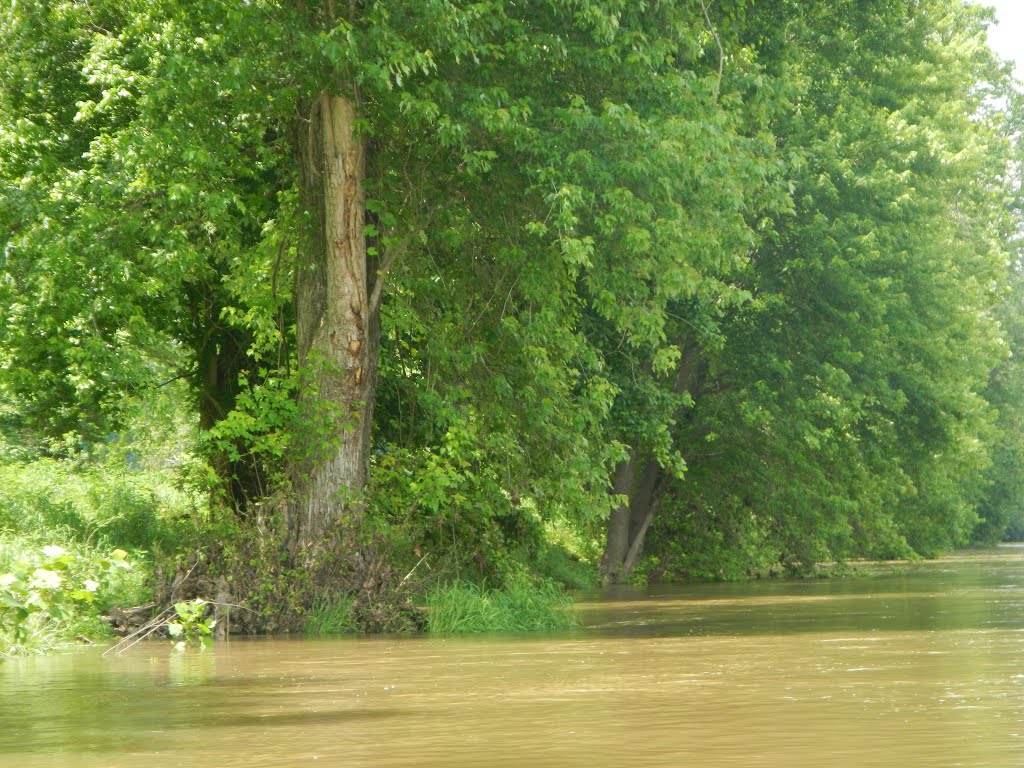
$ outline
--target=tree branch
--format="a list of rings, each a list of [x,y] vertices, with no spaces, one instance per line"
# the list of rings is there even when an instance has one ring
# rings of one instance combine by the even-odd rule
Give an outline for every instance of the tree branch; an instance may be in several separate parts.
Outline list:
[[[719,53],[717,76],[716,98],[720,90],[724,67],[724,50],[719,36],[709,16],[708,6],[704,0],[700,0],[701,6],[706,24],[716,43]]]
[[[382,293],[385,279],[398,257],[408,249],[414,239],[424,231],[427,221],[423,226],[411,228],[398,244],[388,249],[383,258],[374,282],[372,293],[369,299],[369,311],[371,315],[379,309],[382,298]],[[428,216],[428,221],[433,216]]]

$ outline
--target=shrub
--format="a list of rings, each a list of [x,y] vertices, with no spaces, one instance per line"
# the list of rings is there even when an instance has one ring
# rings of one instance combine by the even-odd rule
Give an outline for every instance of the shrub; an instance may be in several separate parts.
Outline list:
[[[190,601],[183,601],[175,603],[173,620],[166,623],[168,634],[175,641],[178,648],[182,649],[189,644],[207,645],[213,640],[213,632],[218,620],[210,614],[210,603],[202,598],[196,598]]]

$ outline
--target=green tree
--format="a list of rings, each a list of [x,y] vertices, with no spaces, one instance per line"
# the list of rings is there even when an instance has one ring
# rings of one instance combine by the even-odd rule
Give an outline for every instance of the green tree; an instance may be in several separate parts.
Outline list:
[[[25,429],[58,445],[70,433],[88,442],[118,428],[151,391],[178,377],[189,381],[209,463],[237,517],[232,532],[252,530],[269,568],[313,576],[350,571],[358,584],[388,589],[373,563],[419,559],[423,550],[501,581],[539,550],[540,520],[556,515],[606,539],[601,569],[609,581],[629,575],[654,530],[656,553],[679,555],[677,533],[714,529],[703,540],[718,560],[806,563],[856,552],[933,551],[963,541],[983,489],[995,418],[984,388],[1002,353],[992,309],[1005,283],[1003,196],[1007,148],[994,98],[1005,92],[1005,79],[981,41],[985,14],[949,0],[820,3],[704,2],[381,0],[371,1],[60,0],[9,4],[0,13],[0,229],[4,237],[0,389]]]
[[[1014,540],[1024,540],[1024,402],[1024,368],[1022,362],[1024,336],[1022,294],[1021,254],[1022,212],[1021,158],[1024,154],[1020,129],[1023,104],[1018,91],[1008,103],[1009,132],[1014,141],[1015,158],[1008,178],[1012,194],[1006,207],[1006,219],[1002,239],[1009,244],[1008,288],[996,311],[1007,347],[1007,357],[992,373],[985,397],[998,412],[997,426],[1000,434],[991,444],[992,464],[987,474],[987,487],[978,510],[981,520],[973,535],[976,541],[991,544],[1005,537]]]
[[[755,68],[724,92],[718,28],[701,8],[685,3],[551,2],[534,4],[425,2],[323,3],[98,0],[9,7],[3,19],[8,73],[3,104],[6,299],[5,390],[44,432],[98,434],[117,425],[117,410],[132,393],[182,374],[192,381],[201,426],[210,432],[214,466],[236,489],[236,502],[267,491],[265,463],[290,466],[280,536],[292,559],[328,550],[361,558],[377,392],[386,391],[389,409],[405,398],[419,409],[380,419],[378,464],[394,468],[398,448],[409,449],[434,484],[410,482],[407,515],[424,507],[449,518],[462,490],[488,494],[511,537],[528,503],[592,516],[608,505],[608,467],[624,453],[604,427],[617,386],[606,376],[605,341],[615,335],[656,375],[668,377],[679,353],[667,329],[672,301],[709,305],[732,291],[720,278],[744,253],[743,191],[766,183],[768,138],[758,133],[758,108],[739,109],[741,95],[759,88]],[[591,339],[581,326],[586,315],[607,338]],[[390,381],[378,387],[380,347]],[[18,96],[34,88],[42,94],[30,104]],[[243,477],[246,451],[256,468]],[[250,517],[260,508],[236,503]]]
[[[737,575],[781,562],[796,567],[853,555],[931,554],[965,542],[973,525],[993,431],[994,413],[983,397],[988,374],[1001,359],[1000,334],[991,311],[1006,280],[1001,232],[1007,151],[999,113],[990,110],[992,95],[1006,92],[1005,73],[980,42],[986,16],[955,3],[829,4],[785,23],[793,45],[776,60],[803,89],[776,129],[789,162],[796,210],[773,221],[741,281],[755,297],[725,321],[725,345],[709,359],[707,388],[678,437],[690,466],[685,483],[677,484],[657,534],[657,556],[704,576]],[[774,7],[760,30],[780,20]]]

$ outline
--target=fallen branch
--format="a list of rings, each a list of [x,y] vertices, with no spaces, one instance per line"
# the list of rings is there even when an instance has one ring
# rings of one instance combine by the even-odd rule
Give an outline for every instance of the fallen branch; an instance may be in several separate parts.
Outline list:
[[[102,657],[110,653],[120,654],[147,638],[167,624],[167,620],[175,611],[174,607],[170,607],[161,612],[135,632],[121,639],[120,641],[103,652]]]
[[[424,554],[417,563],[410,571],[401,581],[398,586],[400,586],[406,582],[413,574],[417,569],[426,559],[430,555],[429,551],[428,553]]]

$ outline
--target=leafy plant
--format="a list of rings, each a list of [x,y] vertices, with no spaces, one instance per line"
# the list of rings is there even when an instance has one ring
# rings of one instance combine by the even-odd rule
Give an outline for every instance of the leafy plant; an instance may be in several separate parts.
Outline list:
[[[19,561],[7,572],[0,574],[0,636],[9,637],[12,647],[22,646],[31,635],[72,622],[81,612],[95,609],[102,597],[104,584],[116,580],[119,573],[133,568],[124,550],[116,550],[108,555],[90,557],[70,552],[57,545],[48,545],[32,556]]]
[[[179,602],[174,605],[176,620],[167,623],[167,629],[171,638],[176,640],[178,649],[183,648],[188,644],[208,645],[212,640],[213,631],[218,621],[212,616],[207,616],[210,603],[202,598],[197,598],[186,602]]]

